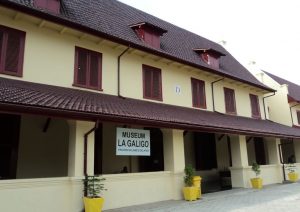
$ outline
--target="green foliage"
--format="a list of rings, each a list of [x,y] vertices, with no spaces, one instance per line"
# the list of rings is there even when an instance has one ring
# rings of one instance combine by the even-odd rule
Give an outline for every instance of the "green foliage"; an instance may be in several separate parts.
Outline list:
[[[187,165],[184,170],[185,174],[184,178],[184,182],[186,187],[190,187],[193,186],[193,178],[195,174],[195,170],[191,165]]]
[[[259,176],[261,172],[260,165],[255,162],[253,162],[252,165],[252,171],[254,171],[256,175],[257,178]]]
[[[289,165],[288,163],[286,167],[289,172],[290,173],[294,173],[296,169],[296,165],[292,163],[289,163]]]
[[[94,198],[100,197],[102,192],[102,191],[107,190],[104,188],[104,184],[102,182],[106,179],[99,176],[85,176],[85,179],[83,179],[84,185],[84,193],[85,197]]]

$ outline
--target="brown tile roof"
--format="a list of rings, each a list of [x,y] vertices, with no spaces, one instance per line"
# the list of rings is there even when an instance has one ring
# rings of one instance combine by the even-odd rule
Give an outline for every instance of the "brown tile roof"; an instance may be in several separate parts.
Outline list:
[[[122,3],[115,0],[61,0],[62,4],[61,9],[61,14],[57,15],[44,11],[33,6],[32,0],[7,0],[5,1],[0,1],[0,4],[14,8],[23,12],[29,13],[53,21],[59,22],[89,33],[92,33],[120,43],[134,47],[161,56],[218,74],[222,76],[234,79],[263,89],[269,91],[274,91],[260,82],[225,49],[220,45],[207,39],[169,23],[151,15]],[[138,38],[134,31],[129,26],[141,22],[145,22],[158,27],[167,31],[161,38],[161,49],[155,49],[148,45]],[[220,68],[214,69],[200,59],[197,53],[192,50],[196,48],[213,49],[227,56],[220,58]]]
[[[28,82],[9,79],[4,78],[0,78],[0,111],[7,112],[11,112],[37,114],[51,116],[59,116],[67,118],[97,120],[133,124],[190,130],[207,131],[223,133],[230,133],[261,136],[269,136],[291,138],[300,138],[300,130],[264,120],[259,120],[243,117],[225,115],[220,113],[206,111],[151,102],[96,93],[92,92]]]
[[[286,84],[288,85],[289,96],[290,96],[295,100],[299,102],[300,102],[300,86],[287,80],[286,80],[275,75],[265,71],[262,72],[264,72],[268,75],[278,83],[281,85]]]

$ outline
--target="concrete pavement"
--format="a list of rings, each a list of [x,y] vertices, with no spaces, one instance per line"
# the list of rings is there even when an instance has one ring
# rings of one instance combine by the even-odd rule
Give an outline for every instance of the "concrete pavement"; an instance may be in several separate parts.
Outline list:
[[[266,212],[300,212],[300,183],[294,183],[292,184],[281,184],[266,186],[261,190],[247,189],[236,189],[207,194],[203,195],[201,200],[191,202],[183,201],[167,201],[142,205],[117,209],[111,210],[107,210],[104,212],[177,212],[194,212],[198,211],[205,212],[224,212],[228,211],[235,212],[257,212],[261,211]]]

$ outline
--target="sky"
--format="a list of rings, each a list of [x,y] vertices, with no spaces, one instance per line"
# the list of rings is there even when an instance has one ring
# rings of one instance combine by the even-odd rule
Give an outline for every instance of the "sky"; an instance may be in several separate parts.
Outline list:
[[[176,0],[118,0],[120,1],[181,27],[218,43],[227,42],[223,46],[241,63],[249,70],[254,73],[260,70],[264,70],[291,81],[300,85],[300,69],[299,65],[300,57],[300,0],[186,0],[182,1]]]

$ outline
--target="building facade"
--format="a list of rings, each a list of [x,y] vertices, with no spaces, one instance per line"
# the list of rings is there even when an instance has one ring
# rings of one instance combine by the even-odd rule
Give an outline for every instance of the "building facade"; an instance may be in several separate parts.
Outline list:
[[[274,92],[274,88],[266,86],[253,76],[220,45],[119,2],[110,0],[92,1],[50,0],[9,0],[0,2],[0,112],[1,137],[0,211],[81,211],[83,207],[82,200],[82,176],[101,174],[105,175],[105,209],[115,208],[158,201],[182,198],[183,170],[186,164],[192,164],[203,179],[203,186],[209,193],[211,184],[220,180],[219,172],[230,172],[230,187],[250,187],[249,179],[254,176],[250,166],[254,160],[262,165],[262,176],[265,184],[280,183],[283,179],[278,146],[283,140],[294,140],[295,152],[300,152],[297,142],[300,137],[300,130],[281,123],[269,122],[263,99]],[[136,133],[143,129],[150,134],[150,152],[149,156],[121,155],[117,153],[117,130],[129,129]],[[300,159],[296,153],[296,161]]]

